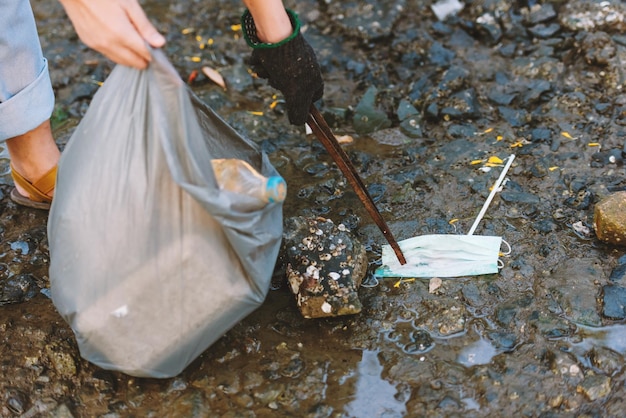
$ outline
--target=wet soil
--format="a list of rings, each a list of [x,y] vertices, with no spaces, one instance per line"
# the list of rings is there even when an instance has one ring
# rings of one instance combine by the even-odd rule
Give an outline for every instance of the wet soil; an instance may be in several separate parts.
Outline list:
[[[46,213],[17,207],[8,198],[11,184],[5,152],[0,189],[0,297],[0,416],[304,417],[529,416],[622,416],[625,406],[626,312],[615,314],[606,295],[623,287],[624,248],[598,242],[592,226],[593,205],[601,198],[625,187],[623,160],[625,141],[621,64],[625,59],[620,2],[503,2],[487,0],[472,2],[442,24],[432,11],[430,1],[359,2],[306,0],[294,5],[305,23],[305,34],[318,54],[325,75],[325,99],[318,105],[339,135],[347,135],[345,147],[397,239],[426,234],[467,234],[503,166],[497,161],[516,154],[506,185],[494,200],[475,234],[502,236],[513,248],[498,274],[445,279],[437,290],[429,289],[429,280],[377,279],[369,273],[358,293],[364,308],[358,315],[312,320],[301,317],[285,281],[281,255],[276,269],[274,286],[263,305],[202,354],[179,376],[169,379],[141,379],[100,369],[81,359],[74,337],[48,297]],[[378,266],[384,238],[320,144],[303,130],[288,125],[280,97],[261,80],[252,78],[244,61],[249,52],[236,27],[242,8],[238,1],[146,1],[146,10],[169,40],[164,50],[191,88],[230,123],[263,147],[290,187],[283,216],[322,216],[347,225],[368,250],[370,273]],[[57,98],[53,127],[60,147],[64,146],[113,64],[79,43],[57,2],[47,0],[33,3]],[[227,81],[226,91],[208,80],[200,71],[204,64],[218,70]]]

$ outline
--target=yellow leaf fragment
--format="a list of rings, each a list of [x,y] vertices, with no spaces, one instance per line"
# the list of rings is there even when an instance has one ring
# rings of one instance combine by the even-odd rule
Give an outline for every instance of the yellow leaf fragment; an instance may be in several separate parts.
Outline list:
[[[459,219],[457,218],[453,218],[455,219],[451,219],[449,222],[450,226],[451,225],[459,221]]]
[[[240,24],[233,24],[235,25],[231,25],[231,30],[237,32],[241,30],[242,29],[242,25]]]
[[[218,71],[210,67],[206,66],[205,65],[202,69],[203,74],[216,84],[226,90],[226,84],[224,79]]]
[[[564,131],[560,133],[562,134],[561,135],[566,138],[569,139],[574,139],[568,132]]]
[[[248,113],[255,116],[263,116],[264,113],[261,111],[249,111]]]
[[[554,171],[560,168],[557,166],[551,166],[553,167],[549,167],[549,171]]]
[[[486,160],[473,160],[469,163],[472,165],[475,165],[483,163]]]
[[[486,134],[491,132],[495,129],[493,128],[490,128],[486,129],[484,132],[483,130],[483,134]]]
[[[181,32],[184,36],[185,35],[189,34],[195,31],[195,29],[191,27],[188,27],[183,29],[182,28]]]
[[[498,135],[496,138],[497,141],[501,141],[504,137],[502,135]]]
[[[399,288],[402,283],[408,283],[413,282],[417,279],[413,278],[407,278],[405,279],[401,279],[397,281],[394,285],[395,288]]]
[[[488,158],[488,163],[495,164],[502,164],[503,162],[503,160],[496,156],[492,156]]]
[[[210,46],[212,46],[214,44],[214,40],[213,38],[209,38],[207,41],[207,45]]]
[[[523,141],[518,141],[510,145],[511,148],[523,147],[524,143]]]
[[[593,147],[599,147],[600,145],[600,143],[595,142],[592,142],[588,143],[588,146]]]
[[[269,106],[272,110],[276,107],[279,102],[278,100],[274,100]]]
[[[201,61],[201,58],[197,56],[193,56],[191,57],[187,57],[187,59],[193,62],[197,62],[196,63]]]

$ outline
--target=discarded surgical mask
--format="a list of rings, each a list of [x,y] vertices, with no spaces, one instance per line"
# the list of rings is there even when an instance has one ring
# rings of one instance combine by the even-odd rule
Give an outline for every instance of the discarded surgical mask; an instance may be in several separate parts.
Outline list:
[[[507,172],[513,162],[515,155],[510,155],[501,173],[471,228],[467,235],[458,235],[438,234],[418,236],[397,242],[407,262],[402,266],[390,245],[383,245],[382,250],[382,265],[374,273],[379,277],[417,278],[430,277],[457,277],[497,273],[502,264],[498,256],[511,254],[511,247],[499,236],[479,236],[473,235],[493,198],[503,183]],[[504,242],[509,250],[501,254],[500,248]]]
[[[493,236],[461,235],[433,234],[418,236],[404,240],[398,243],[407,260],[407,264],[401,265],[398,260],[390,245],[383,245],[382,250],[382,265],[375,272],[378,277],[457,277],[498,273],[500,249],[503,241],[501,237]]]

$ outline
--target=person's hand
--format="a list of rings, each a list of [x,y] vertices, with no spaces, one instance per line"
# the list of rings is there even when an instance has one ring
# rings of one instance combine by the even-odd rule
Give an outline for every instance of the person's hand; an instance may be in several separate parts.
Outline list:
[[[311,105],[323,96],[323,81],[320,68],[313,50],[300,33],[300,24],[295,13],[288,11],[294,29],[292,35],[286,39],[275,44],[263,43],[258,39],[254,22],[250,13],[246,12],[242,18],[245,39],[253,49],[250,64],[259,77],[266,78],[271,86],[281,91],[285,99],[290,123],[294,125],[302,125],[306,123]]]
[[[145,68],[151,59],[150,52],[146,44],[158,49],[165,44],[165,39],[150,22],[137,0],[60,0],[80,39],[88,46],[101,53],[116,63],[141,69]]]

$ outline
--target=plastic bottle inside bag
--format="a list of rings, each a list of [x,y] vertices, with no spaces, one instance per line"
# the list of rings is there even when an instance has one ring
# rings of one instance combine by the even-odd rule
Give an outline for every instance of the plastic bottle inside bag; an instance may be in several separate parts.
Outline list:
[[[216,179],[220,189],[247,195],[256,199],[258,203],[255,207],[250,209],[259,209],[272,202],[281,202],[285,200],[286,194],[286,183],[282,177],[278,176],[265,177],[254,169],[250,164],[245,161],[238,159],[213,159],[212,164]]]

